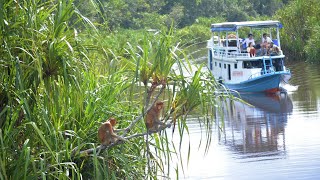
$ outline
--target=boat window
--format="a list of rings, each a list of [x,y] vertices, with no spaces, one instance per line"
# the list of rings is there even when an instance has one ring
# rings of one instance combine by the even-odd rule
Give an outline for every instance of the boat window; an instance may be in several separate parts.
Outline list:
[[[249,69],[254,68],[262,68],[262,60],[258,60],[260,61],[244,61],[243,64],[243,68]]]
[[[244,62],[243,63],[243,68],[250,69],[252,68],[252,65],[250,61],[246,61]]]
[[[235,39],[231,39],[233,40],[229,40],[228,45],[230,47],[237,47],[237,40]]]
[[[234,64],[234,69],[237,69],[237,64]]]
[[[228,41],[228,47],[237,47],[237,40],[235,39],[229,39]],[[226,47],[227,45],[227,41],[225,40],[222,41],[224,47]]]
[[[251,63],[254,69],[255,68],[262,68],[262,63],[263,65],[262,60],[258,60],[260,61],[252,61]]]

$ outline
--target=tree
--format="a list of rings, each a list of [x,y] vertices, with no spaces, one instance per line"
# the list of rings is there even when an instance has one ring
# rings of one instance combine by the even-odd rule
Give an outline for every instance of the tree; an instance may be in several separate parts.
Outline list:
[[[309,41],[310,45],[308,45],[308,41],[311,36],[313,32],[316,32],[316,28],[314,29],[313,27],[317,26],[317,22],[319,22],[319,18],[318,14],[319,10],[320,2],[316,0],[294,0],[287,6],[283,9],[280,10],[276,13],[275,18],[280,20],[283,23],[284,27],[282,30],[282,48],[286,51],[290,52],[290,57],[301,60],[305,59],[306,56],[305,51],[305,46],[309,46],[309,52],[315,40]]]
[[[249,0],[249,1],[252,5],[257,13],[264,16],[271,16],[279,9],[283,7],[284,3],[282,0],[262,0],[256,1],[258,0]]]

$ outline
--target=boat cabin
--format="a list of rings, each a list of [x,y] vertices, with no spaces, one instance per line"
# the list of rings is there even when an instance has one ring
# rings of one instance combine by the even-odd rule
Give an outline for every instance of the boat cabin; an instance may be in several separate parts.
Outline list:
[[[284,64],[284,60],[285,56],[281,49],[279,29],[282,28],[282,24],[278,21],[249,21],[247,22],[229,22],[212,24],[211,26],[212,38],[207,42],[208,52],[208,67],[216,78],[217,79],[225,84],[233,84],[240,83],[264,76],[269,74],[282,73],[289,73]],[[246,39],[249,34],[254,34],[254,46],[248,47],[248,43],[251,39]],[[266,41],[262,42],[264,39],[263,34],[267,34],[269,43]]]

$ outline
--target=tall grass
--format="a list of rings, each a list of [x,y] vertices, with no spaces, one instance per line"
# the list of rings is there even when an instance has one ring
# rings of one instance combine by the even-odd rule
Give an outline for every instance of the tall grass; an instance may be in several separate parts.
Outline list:
[[[163,30],[160,34],[143,33],[143,39],[136,37],[138,44],[127,43],[127,38],[119,38],[117,44],[111,33],[108,38],[87,18],[76,7],[77,1],[43,1],[27,0],[25,1],[8,1],[0,3],[4,13],[0,13],[1,36],[0,97],[0,179],[121,179],[125,178],[140,179],[149,177],[155,179],[160,176],[168,176],[170,164],[171,154],[176,150],[171,148],[167,133],[149,135],[149,144],[151,151],[147,153],[145,138],[139,137],[131,139],[127,142],[102,151],[93,151],[93,154],[82,156],[71,156],[74,148],[84,149],[97,147],[97,130],[101,122],[111,117],[115,117],[118,121],[118,128],[127,128],[130,124],[134,126],[128,133],[133,134],[147,132],[142,118],[132,124],[134,120],[144,113],[149,104],[158,98],[166,102],[165,121],[177,123],[177,127],[181,136],[188,130],[186,124],[187,115],[197,108],[204,117],[206,122],[212,121],[210,108],[215,102],[216,97],[213,93],[217,85],[210,75],[201,72],[201,65],[190,79],[186,78],[185,72],[191,72],[191,65],[183,50],[172,39],[174,35],[172,31]],[[147,169],[147,162],[149,158],[152,163],[152,169]],[[151,92],[152,83],[157,84]],[[176,63],[178,70],[172,70]],[[161,84],[164,89],[160,91]]]

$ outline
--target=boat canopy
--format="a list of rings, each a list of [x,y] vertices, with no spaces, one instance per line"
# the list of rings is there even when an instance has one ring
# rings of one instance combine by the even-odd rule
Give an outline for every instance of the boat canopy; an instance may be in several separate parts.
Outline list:
[[[228,22],[212,24],[211,27],[211,31],[213,32],[232,31],[236,31],[241,28],[244,27],[264,28],[281,28],[284,26],[278,21],[247,21],[243,22]]]

